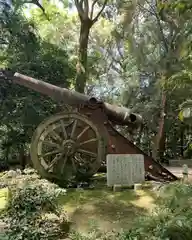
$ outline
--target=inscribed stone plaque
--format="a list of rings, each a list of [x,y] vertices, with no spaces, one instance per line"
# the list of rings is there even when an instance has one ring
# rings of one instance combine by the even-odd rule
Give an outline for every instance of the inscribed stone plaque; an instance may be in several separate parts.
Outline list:
[[[145,179],[144,158],[145,157],[141,154],[108,154],[107,157],[107,184],[108,186],[112,186],[116,184],[119,184],[123,186],[130,186],[136,183],[140,183],[144,181]]]

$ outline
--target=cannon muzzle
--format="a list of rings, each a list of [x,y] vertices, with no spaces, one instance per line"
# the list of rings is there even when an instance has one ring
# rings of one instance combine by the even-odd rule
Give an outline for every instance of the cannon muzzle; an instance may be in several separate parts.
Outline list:
[[[46,82],[39,80],[33,78],[16,72],[15,74],[10,74],[10,72],[3,71],[2,73],[2,70],[0,76],[2,79],[2,75],[5,78],[12,80],[12,82],[17,84],[28,88],[47,96],[55,100],[75,107],[79,105],[81,105],[88,104],[91,98],[90,97],[80,93],[56,86]],[[139,115],[134,113],[133,114],[131,110],[124,107],[115,106],[108,103],[103,103],[104,109],[108,117],[109,121],[110,121],[119,125],[126,125],[131,126],[134,128],[138,128],[142,123],[142,117]]]
[[[104,103],[106,113],[109,119],[110,120],[115,123],[121,125],[129,125],[133,127],[134,128],[138,128],[143,124],[143,120],[141,116],[132,112],[132,110],[121,106],[112,105],[107,103]]]

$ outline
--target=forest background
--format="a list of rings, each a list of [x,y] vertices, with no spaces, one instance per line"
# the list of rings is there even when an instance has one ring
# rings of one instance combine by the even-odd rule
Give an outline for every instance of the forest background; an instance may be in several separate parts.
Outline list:
[[[134,141],[142,150],[160,160],[182,157],[191,157],[190,143],[191,135],[191,127],[183,123],[178,119],[179,107],[183,102],[191,98],[192,86],[192,0],[137,0],[133,1],[129,0],[70,0],[41,1],[35,0],[0,0],[0,68],[7,68],[51,83],[63,87],[90,95],[111,103],[125,106],[142,115],[144,120],[144,126],[143,131],[134,136]],[[1,162],[10,163],[27,156],[31,137],[34,130],[45,117],[57,112],[63,108],[48,98],[22,87],[2,81],[0,91],[0,99],[1,103],[0,114],[1,121],[0,126],[0,156]],[[126,128],[121,130],[126,135]]]

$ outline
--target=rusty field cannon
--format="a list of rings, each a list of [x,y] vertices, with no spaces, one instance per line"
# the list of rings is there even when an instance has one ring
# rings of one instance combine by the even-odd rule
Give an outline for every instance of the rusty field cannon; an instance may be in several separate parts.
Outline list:
[[[62,112],[47,118],[39,125],[33,135],[31,143],[30,152],[31,159],[34,166],[38,171],[42,177],[49,179],[63,181],[75,178],[88,178],[96,173],[105,159],[107,154],[143,154],[145,166],[146,176],[150,176],[154,179],[161,180],[173,181],[177,179],[175,176],[132,143],[115,129],[113,125],[125,125],[132,129],[136,129],[142,124],[142,120],[141,116],[131,112],[129,109],[109,104],[87,96],[77,92],[58,87],[40,80],[35,79],[18,73],[12,74],[2,70],[1,77],[19,85],[23,86],[50,97],[57,101],[67,104],[73,107],[76,111]]]

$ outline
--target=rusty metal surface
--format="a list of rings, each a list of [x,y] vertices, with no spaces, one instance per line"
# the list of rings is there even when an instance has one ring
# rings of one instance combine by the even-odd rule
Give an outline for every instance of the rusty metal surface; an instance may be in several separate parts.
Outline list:
[[[97,103],[97,99],[91,98],[83,94],[63,88],[58,87],[49,83],[18,73],[13,74],[8,72],[2,72],[1,70],[1,76],[3,79],[3,76],[8,78],[9,79],[14,83],[28,88],[47,96],[57,101],[74,106],[80,105],[84,105],[88,104],[93,105]],[[138,128],[142,123],[142,118],[140,115],[133,113],[131,109],[127,109],[127,108],[109,104],[107,103],[103,103],[103,108],[107,115],[109,120],[120,125],[130,125],[130,127],[134,128]]]
[[[122,106],[118,106],[112,105],[108,103],[104,103],[104,108],[109,120],[110,120],[115,123],[121,123],[121,125],[126,125],[130,124],[132,127],[136,127],[137,128],[143,123],[143,119],[142,118],[139,114],[133,113],[131,109],[126,108]]]
[[[70,91],[67,89],[58,87],[49,83],[39,80],[17,73],[15,73],[12,79],[13,82],[20,85],[28,88],[52,98],[57,101],[64,102],[65,104],[74,105],[83,104],[89,100],[89,97],[80,93],[74,91]]]
[[[177,177],[165,168],[160,164],[156,162],[153,158],[147,155],[140,149],[114,129],[108,120],[107,115],[106,117],[105,112],[102,111],[102,107],[99,108],[92,111],[87,107],[86,107],[79,110],[85,114],[89,115],[89,116],[91,120],[98,128],[103,137],[106,141],[106,154],[143,154],[144,156],[144,160],[146,176],[150,179],[156,180],[169,181],[173,181],[177,180]]]

